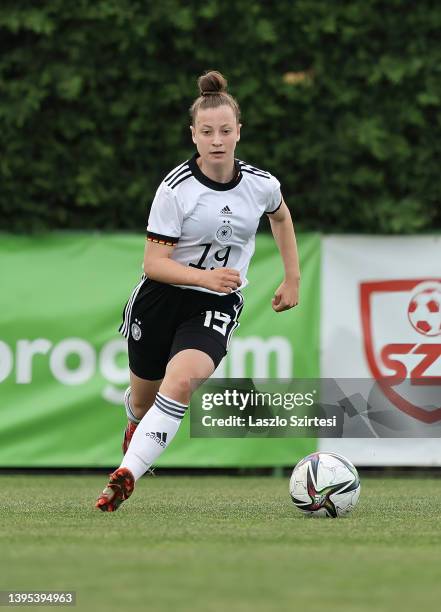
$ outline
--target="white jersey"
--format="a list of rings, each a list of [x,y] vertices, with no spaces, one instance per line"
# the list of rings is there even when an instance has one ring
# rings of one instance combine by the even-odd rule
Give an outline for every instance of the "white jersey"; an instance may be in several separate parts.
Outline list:
[[[227,267],[239,271],[243,289],[248,283],[246,276],[250,261],[255,249],[255,237],[261,216],[265,213],[272,214],[280,208],[282,199],[279,181],[268,172],[256,168],[239,160],[235,160],[235,176],[229,183],[220,183],[212,180],[202,173],[196,161],[198,153],[168,174],[157,190],[150,212],[147,229],[147,240],[175,247],[170,258],[184,265],[204,269]],[[175,285],[184,288],[215,293],[207,288],[184,285]]]

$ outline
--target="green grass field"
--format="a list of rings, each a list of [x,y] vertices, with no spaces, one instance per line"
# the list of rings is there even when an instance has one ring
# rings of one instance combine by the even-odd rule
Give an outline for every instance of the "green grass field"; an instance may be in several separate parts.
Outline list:
[[[363,479],[359,507],[346,519],[312,519],[302,516],[291,502],[287,492],[288,479],[264,477],[145,477],[139,482],[132,498],[112,515],[93,510],[93,501],[106,482],[104,476],[50,476],[0,475],[1,492],[0,509],[0,590],[76,590],[78,610],[134,610],[214,612],[227,611],[378,611],[437,610],[441,600],[441,480],[432,478]]]

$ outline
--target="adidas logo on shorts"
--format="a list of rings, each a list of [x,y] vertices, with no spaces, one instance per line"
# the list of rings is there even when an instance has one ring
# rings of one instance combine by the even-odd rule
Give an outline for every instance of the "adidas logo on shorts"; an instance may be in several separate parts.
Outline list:
[[[166,432],[161,432],[163,433],[157,432],[150,432],[146,434],[146,436],[151,438],[157,442],[160,446],[164,447],[166,446],[167,434]]]
[[[231,210],[227,204],[220,212],[220,215],[231,215],[233,214]]]

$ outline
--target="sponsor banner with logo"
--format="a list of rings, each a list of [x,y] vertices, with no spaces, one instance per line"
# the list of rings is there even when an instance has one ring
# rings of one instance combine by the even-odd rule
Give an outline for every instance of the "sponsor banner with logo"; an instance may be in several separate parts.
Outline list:
[[[128,382],[126,341],[117,333],[124,304],[140,277],[145,237],[138,235],[66,234],[31,238],[5,235],[0,236],[0,258],[2,274],[0,321],[0,467],[114,466],[120,463],[122,434],[126,421],[122,398]],[[314,234],[299,236],[302,271],[301,307],[276,314],[271,307],[271,299],[283,276],[281,260],[272,236],[259,236],[249,274],[249,285],[244,291],[245,307],[228,355],[215,373],[216,377],[256,378],[317,378],[319,374],[320,236]],[[316,442],[308,439],[221,439],[217,440],[191,439],[187,417],[173,443],[160,458],[157,465],[179,467],[231,467],[293,465],[298,459],[316,448]]]
[[[375,402],[384,418],[371,420],[372,431],[381,439],[320,440],[320,449],[343,453],[359,465],[441,465],[441,439],[437,439],[441,426],[441,237],[390,237],[330,236],[323,239],[322,246],[321,355],[321,377],[372,379],[379,381],[375,391]]]

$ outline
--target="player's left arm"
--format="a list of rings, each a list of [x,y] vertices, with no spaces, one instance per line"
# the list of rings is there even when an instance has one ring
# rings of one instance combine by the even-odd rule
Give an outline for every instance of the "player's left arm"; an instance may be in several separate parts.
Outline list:
[[[283,198],[280,207],[273,213],[268,214],[272,232],[282,258],[285,272],[285,278],[274,294],[272,302],[272,307],[277,313],[295,307],[299,302],[300,269],[295,232],[290,212]]]

